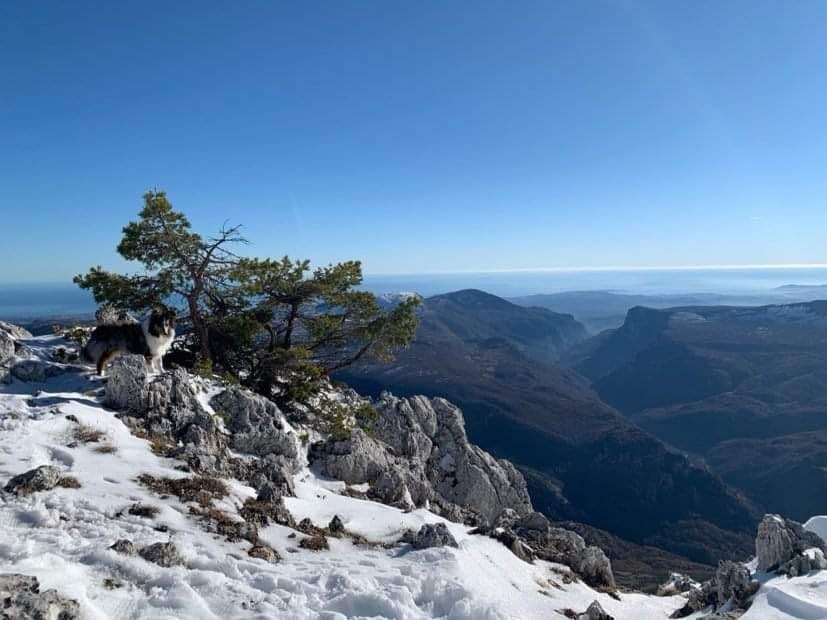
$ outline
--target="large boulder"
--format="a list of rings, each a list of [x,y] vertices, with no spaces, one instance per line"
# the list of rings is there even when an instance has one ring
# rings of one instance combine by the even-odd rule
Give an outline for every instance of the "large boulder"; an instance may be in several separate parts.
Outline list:
[[[282,413],[276,405],[268,399],[237,386],[231,386],[210,399],[210,405],[224,420],[231,437],[231,445],[236,451],[262,456],[274,454],[283,456],[288,463],[293,463],[298,467],[298,445],[296,436],[287,426]]]
[[[77,620],[80,616],[80,609],[77,601],[62,596],[57,591],[52,589],[41,591],[37,577],[11,573],[0,575],[0,618],[20,620]]]
[[[176,427],[186,426],[198,412],[203,410],[186,369],[180,368],[158,375],[151,376],[145,358],[138,355],[123,355],[117,357],[111,365],[106,386],[105,403],[110,407],[137,415],[150,414],[157,415],[163,414]]]
[[[805,530],[800,523],[774,514],[766,514],[759,525],[756,540],[756,552],[758,563],[758,570],[765,571],[773,570],[792,559],[802,555],[805,550],[812,548],[816,548],[823,552],[827,551],[824,540],[815,533]]]

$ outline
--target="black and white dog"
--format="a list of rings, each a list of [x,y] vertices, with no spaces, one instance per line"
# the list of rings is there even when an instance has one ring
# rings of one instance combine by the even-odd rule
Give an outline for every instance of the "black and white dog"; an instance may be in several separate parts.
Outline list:
[[[144,356],[152,371],[163,372],[163,356],[170,348],[175,337],[175,311],[165,307],[156,307],[142,322],[129,324],[115,324],[101,325],[95,328],[82,352],[84,359],[95,364],[99,375],[103,375],[104,368],[114,357],[120,354],[130,353]]]

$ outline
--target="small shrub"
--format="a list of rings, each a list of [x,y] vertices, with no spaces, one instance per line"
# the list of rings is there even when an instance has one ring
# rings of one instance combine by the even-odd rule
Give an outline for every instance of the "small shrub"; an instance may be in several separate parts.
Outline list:
[[[105,432],[87,425],[80,424],[73,429],[72,435],[75,440],[81,443],[98,443],[106,436]]]
[[[193,373],[201,377],[209,379],[213,376],[213,363],[211,358],[207,357],[203,357],[199,355],[196,358],[193,368]]]
[[[227,496],[229,491],[225,483],[219,479],[205,476],[199,476],[175,479],[169,478],[157,478],[148,474],[141,474],[137,479],[139,483],[160,495],[175,495],[183,502],[195,502],[205,507],[211,506],[214,499],[220,499]]]

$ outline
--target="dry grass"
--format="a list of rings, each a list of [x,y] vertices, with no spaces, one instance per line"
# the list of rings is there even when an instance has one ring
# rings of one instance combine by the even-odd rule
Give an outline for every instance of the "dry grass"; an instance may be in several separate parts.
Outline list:
[[[211,506],[213,500],[228,496],[229,491],[225,483],[219,479],[205,476],[198,476],[186,478],[157,478],[148,474],[141,474],[137,479],[139,483],[160,495],[175,495],[183,502],[195,502],[204,507]]]
[[[160,509],[156,506],[137,503],[130,506],[128,513],[131,515],[138,516],[144,518],[153,518],[160,513]]]
[[[94,448],[94,451],[101,454],[112,454],[117,452],[117,448],[115,446],[108,444],[103,444],[105,445],[98,446]]]
[[[104,432],[87,425],[80,424],[72,430],[72,435],[75,440],[81,443],[97,443],[107,436]]]

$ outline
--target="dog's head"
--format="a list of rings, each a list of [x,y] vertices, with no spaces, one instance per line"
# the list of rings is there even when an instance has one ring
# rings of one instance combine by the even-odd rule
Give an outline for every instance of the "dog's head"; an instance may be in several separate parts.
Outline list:
[[[149,332],[156,336],[169,336],[173,334],[175,327],[176,314],[174,310],[165,306],[156,306],[152,311],[149,318]]]

